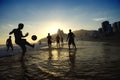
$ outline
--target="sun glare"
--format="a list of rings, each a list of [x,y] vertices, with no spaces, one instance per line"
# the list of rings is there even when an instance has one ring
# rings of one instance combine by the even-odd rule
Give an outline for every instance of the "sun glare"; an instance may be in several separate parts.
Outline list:
[[[63,25],[63,23],[59,21],[49,21],[47,22],[39,23],[35,25],[31,25],[34,26],[38,26],[37,29],[32,27],[28,30],[25,31],[30,31],[31,34],[29,39],[31,42],[35,42],[39,40],[40,39],[45,38],[48,34],[49,32],[52,36],[52,34],[56,34],[58,30],[59,29],[65,31],[63,32],[67,32],[68,31],[68,27],[65,26],[67,25]],[[37,35],[37,40],[35,41],[31,40],[31,36],[34,35],[32,34]],[[41,27],[42,26],[44,27]]]
[[[62,24],[59,22],[49,22],[46,29],[47,29],[47,30],[50,34],[54,34],[57,33],[58,29],[62,28],[61,27],[60,25]]]
[[[59,28],[57,27],[51,27],[50,32],[52,34],[58,33],[57,32]]]

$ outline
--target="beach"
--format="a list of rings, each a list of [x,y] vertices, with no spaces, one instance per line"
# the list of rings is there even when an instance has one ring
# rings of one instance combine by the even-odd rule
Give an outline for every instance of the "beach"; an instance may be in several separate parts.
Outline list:
[[[0,80],[119,80],[120,78],[120,54],[119,49],[120,51],[120,43],[99,42],[86,41],[78,41],[76,42],[77,48],[76,50],[74,49],[69,50],[66,42],[63,47],[57,48],[56,48],[55,44],[50,50],[47,46],[37,47],[34,49],[29,48],[25,55],[24,59],[22,62],[20,59],[21,55],[21,51],[20,48],[16,48],[16,49],[12,54],[12,51],[10,51],[10,55],[8,56],[2,56],[0,59]],[[4,53],[4,50],[6,49],[2,49],[0,53],[0,54]]]

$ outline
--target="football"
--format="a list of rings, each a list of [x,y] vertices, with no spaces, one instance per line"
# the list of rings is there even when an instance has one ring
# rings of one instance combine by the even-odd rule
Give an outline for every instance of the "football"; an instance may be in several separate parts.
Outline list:
[[[37,38],[37,36],[36,35],[32,35],[31,39],[34,40],[38,39]]]

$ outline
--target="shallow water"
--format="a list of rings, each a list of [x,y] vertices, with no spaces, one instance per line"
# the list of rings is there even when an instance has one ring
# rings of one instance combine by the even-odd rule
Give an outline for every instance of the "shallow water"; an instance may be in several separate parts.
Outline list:
[[[1,79],[0,80],[118,80],[120,77],[119,78],[120,72],[120,54],[119,49],[120,51],[120,46],[113,43],[97,42],[84,41],[80,41],[76,43],[77,47],[77,50],[71,49],[72,50],[68,50],[66,43],[63,48],[55,48],[49,49],[46,47],[40,48],[39,50],[33,51],[28,51],[25,56],[25,60],[22,62],[19,61],[20,56],[13,56],[6,58],[0,58],[0,75]]]

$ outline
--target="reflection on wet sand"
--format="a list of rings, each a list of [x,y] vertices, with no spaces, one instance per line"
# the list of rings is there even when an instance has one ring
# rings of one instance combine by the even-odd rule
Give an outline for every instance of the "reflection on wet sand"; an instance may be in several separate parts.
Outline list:
[[[49,49],[48,51],[49,55],[48,56],[48,60],[59,60],[60,56],[60,49],[59,48],[57,49],[53,49],[55,50]]]
[[[75,65],[76,52],[76,50],[71,51],[70,49],[69,54],[69,58],[70,64],[69,64],[71,68],[69,69],[74,69]]]
[[[18,59],[20,59],[20,56],[18,55],[8,57],[0,58],[0,80],[47,80],[45,79],[50,80],[119,80],[120,70],[120,53],[119,55],[120,46],[117,46],[107,43],[107,46],[105,43],[99,42],[92,42],[88,41],[84,42],[79,41],[78,43],[77,41],[77,50],[68,50],[68,46],[64,44],[64,48],[54,48],[50,49],[46,48],[43,48],[37,51],[31,51],[26,53],[25,58],[22,62]]]
[[[76,57],[76,50],[71,50],[67,51],[69,52],[69,68],[68,72],[66,72],[65,76],[67,76],[71,74],[74,74],[75,63]]]
[[[52,51],[53,50],[49,49],[49,58],[47,59],[51,60],[53,55],[52,56]]]
[[[27,68],[25,64],[25,63],[24,59],[22,62],[21,60],[21,65],[22,71],[21,69],[22,75],[22,80],[26,80],[27,74],[26,76],[27,70]]]

